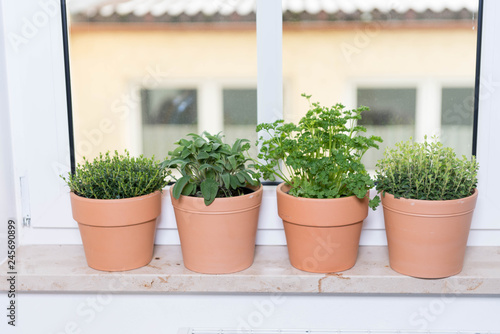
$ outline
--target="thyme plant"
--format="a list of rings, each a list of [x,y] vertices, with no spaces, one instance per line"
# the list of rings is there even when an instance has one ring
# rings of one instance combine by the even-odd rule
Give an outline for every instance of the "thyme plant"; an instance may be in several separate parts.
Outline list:
[[[76,195],[88,198],[97,199],[120,199],[140,196],[152,193],[158,190],[162,190],[168,183],[166,179],[169,172],[160,167],[160,162],[152,158],[146,158],[142,155],[137,158],[131,157],[127,150],[123,156],[116,151],[113,156],[108,152],[103,155],[102,153],[91,162],[84,158],[83,164],[78,164],[74,174],[70,173],[67,177],[61,176]]]
[[[346,110],[344,105],[340,104],[330,107],[322,106],[318,103],[310,103],[310,95],[301,94],[309,101],[310,108],[304,117],[297,124],[289,123],[279,120],[272,123],[265,123],[257,125],[257,131],[264,131],[269,139],[261,136],[258,141],[262,145],[258,157],[263,163],[257,164],[257,168],[262,172],[264,178],[273,181],[278,177],[291,187],[289,193],[295,197],[318,198],[337,198],[355,195],[359,198],[367,197],[367,191],[375,185],[360,160],[369,148],[378,148],[377,142],[382,142],[382,138],[374,136],[365,137],[359,134],[367,131],[355,122],[361,118],[361,113],[368,110],[368,107],[362,107],[352,110]],[[371,207],[376,207],[378,198],[369,202]]]
[[[250,148],[249,140],[243,139],[238,139],[231,145],[224,143],[222,134],[212,135],[204,131],[202,136],[192,133],[188,135],[192,139],[182,139],[175,143],[179,146],[173,151],[169,153],[169,159],[162,163],[162,167],[175,169],[182,175],[176,181],[173,187],[173,195],[177,200],[181,195],[203,197],[205,205],[210,205],[218,197],[229,197],[243,195],[248,191],[244,188],[249,184],[255,186],[260,185],[258,173],[246,167],[246,162],[253,160],[244,155]]]
[[[376,188],[379,192],[392,194],[396,198],[427,200],[451,200],[471,196],[477,185],[477,177],[478,165],[474,157],[468,159],[464,156],[458,158],[453,150],[439,142],[428,142],[425,136],[425,141],[421,143],[414,142],[411,138],[409,141],[396,144],[395,148],[387,148],[382,159],[377,164]]]

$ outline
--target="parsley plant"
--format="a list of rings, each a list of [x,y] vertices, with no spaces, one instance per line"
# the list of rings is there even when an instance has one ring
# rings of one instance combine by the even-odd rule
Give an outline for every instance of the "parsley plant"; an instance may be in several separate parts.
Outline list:
[[[274,181],[277,177],[285,181],[291,188],[289,193],[295,197],[318,198],[337,198],[355,195],[359,198],[367,197],[367,191],[375,185],[360,160],[369,148],[378,148],[377,142],[382,142],[382,138],[374,136],[368,137],[361,136],[359,132],[366,132],[365,128],[356,124],[357,120],[361,119],[361,112],[369,110],[368,106],[347,111],[341,103],[331,107],[322,106],[318,103],[310,103],[310,95],[301,94],[309,101],[310,109],[298,124],[286,123],[282,120],[257,125],[257,131],[264,131],[266,135],[260,137],[258,141],[262,144],[258,157],[263,163],[255,164],[265,179]],[[378,199],[370,201],[370,207],[375,207],[378,203]]]

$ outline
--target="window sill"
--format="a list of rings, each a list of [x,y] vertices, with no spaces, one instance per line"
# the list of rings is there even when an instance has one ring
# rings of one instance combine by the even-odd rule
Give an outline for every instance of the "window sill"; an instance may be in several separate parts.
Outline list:
[[[225,275],[205,275],[192,272],[183,267],[180,246],[156,246],[152,262],[145,267],[125,272],[102,272],[91,269],[86,264],[83,247],[72,245],[26,245],[17,249],[17,292],[108,292],[131,293],[163,293],[178,292],[201,293],[291,293],[352,294],[440,294],[473,295],[500,295],[500,247],[468,247],[464,269],[460,274],[449,278],[434,280],[418,279],[398,274],[390,269],[388,261],[387,248],[383,246],[361,246],[357,263],[352,269],[341,273],[323,274],[306,273],[294,268],[289,264],[286,246],[257,246],[254,264],[247,270],[237,273]],[[0,291],[8,291],[7,262],[0,265]]]

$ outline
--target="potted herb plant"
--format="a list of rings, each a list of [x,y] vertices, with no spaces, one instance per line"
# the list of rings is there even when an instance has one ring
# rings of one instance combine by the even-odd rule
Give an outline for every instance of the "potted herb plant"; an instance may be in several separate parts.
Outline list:
[[[224,143],[222,134],[214,135],[204,132],[203,135],[189,134],[190,139],[182,139],[175,144],[179,145],[173,152],[169,152],[169,159],[163,162],[163,167],[176,169],[178,176],[170,192],[180,238],[184,264],[189,270],[210,274],[220,274],[240,271],[249,267],[253,262],[257,227],[262,194],[262,186],[259,181],[259,174],[245,166],[250,159],[244,155],[250,148],[248,140],[238,139],[231,145]]]
[[[368,138],[359,134],[367,129],[356,124],[367,107],[362,107],[348,111],[341,103],[331,107],[325,107],[317,103],[310,103],[310,95],[301,94],[309,100],[310,109],[298,124],[286,123],[282,120],[258,125],[256,130],[266,132],[266,139],[262,136],[259,140],[262,145],[259,156],[261,162],[257,165],[266,180],[274,180],[278,177],[284,181],[277,188],[278,213],[283,221],[291,264],[298,269],[313,272],[337,272],[351,268],[356,262],[360,236],[363,220],[367,217],[369,204],[368,191],[374,184],[361,161],[362,156],[369,148],[378,148],[377,142],[383,141],[378,137],[372,136]],[[377,206],[377,199],[370,201],[371,206]]]
[[[395,148],[385,149],[384,158],[377,163],[377,190],[381,193],[388,244],[390,264],[395,271],[406,275],[423,278],[438,278],[451,276],[459,273],[462,269],[469,231],[478,193],[476,188],[478,165],[474,157],[468,159],[464,156],[458,158],[452,149],[444,146],[439,142],[427,142],[427,136],[422,144],[412,140],[396,144]]]
[[[123,156],[116,151],[114,155],[102,154],[91,162],[85,159],[83,164],[78,164],[75,173],[62,178],[66,181],[71,191],[70,195],[73,215],[78,224],[88,265],[94,269],[106,271],[123,271],[133,269],[147,265],[152,259],[157,218],[161,211],[161,191],[167,184],[166,178],[168,174],[160,165],[159,161],[141,156],[137,158],[131,157],[127,150]]]

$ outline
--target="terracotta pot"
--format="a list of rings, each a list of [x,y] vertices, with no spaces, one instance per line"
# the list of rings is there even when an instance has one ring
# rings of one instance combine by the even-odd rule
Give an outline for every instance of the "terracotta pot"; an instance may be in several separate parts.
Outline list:
[[[454,200],[438,201],[419,200],[399,198],[395,199],[393,195],[386,193],[382,198],[382,203],[384,210],[384,216],[388,245],[390,265],[392,269],[402,274],[422,278],[439,278],[451,276],[459,273],[462,269],[471,221],[477,198],[477,189],[474,194],[466,198]]]
[[[122,271],[134,269],[147,265],[152,258],[157,219],[161,211],[161,191],[151,194],[133,198],[110,200],[89,199],[70,193],[73,217],[78,223],[88,265],[95,269],[105,271]]]
[[[332,199],[316,199],[295,197],[286,193],[291,188],[282,183],[277,188],[278,213],[283,221],[286,236],[290,262],[296,268],[304,271],[322,273],[338,272],[350,269],[356,262],[363,220],[368,216],[368,197],[361,199],[354,196]]]
[[[181,248],[185,267],[196,272],[210,274],[220,274],[238,272],[251,266],[254,258],[255,243],[260,207],[262,199],[263,187],[261,186],[253,192],[247,195],[224,198],[216,198],[212,205],[206,206],[202,198],[181,195],[177,201],[172,195],[172,186],[170,192],[181,243]]]

